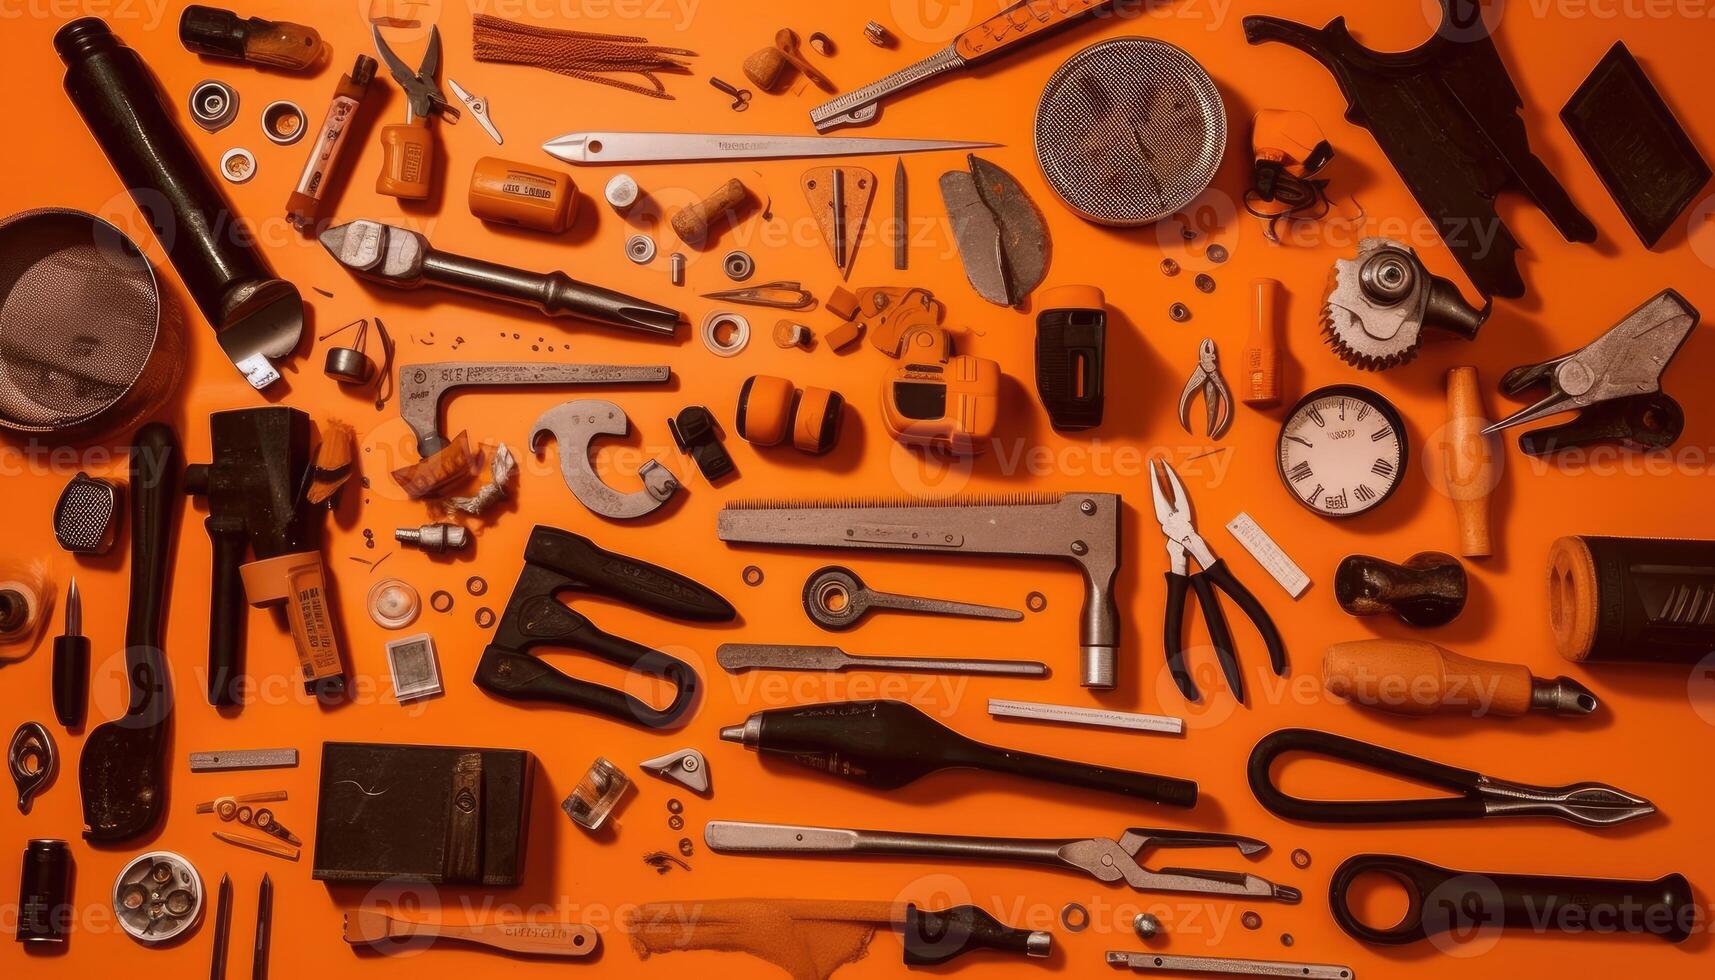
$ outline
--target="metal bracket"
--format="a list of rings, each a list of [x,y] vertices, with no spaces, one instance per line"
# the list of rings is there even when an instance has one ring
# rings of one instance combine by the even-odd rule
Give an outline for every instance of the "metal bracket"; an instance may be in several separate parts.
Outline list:
[[[585,399],[562,404],[546,412],[533,425],[529,442],[533,452],[540,452],[543,433],[551,433],[559,446],[562,473],[568,486],[581,503],[594,512],[613,519],[632,519],[654,512],[680,489],[680,483],[672,473],[652,458],[637,471],[645,486],[640,490],[626,495],[614,490],[603,482],[590,463],[589,445],[597,435],[625,436],[629,429],[629,419],[618,406],[605,400]]]

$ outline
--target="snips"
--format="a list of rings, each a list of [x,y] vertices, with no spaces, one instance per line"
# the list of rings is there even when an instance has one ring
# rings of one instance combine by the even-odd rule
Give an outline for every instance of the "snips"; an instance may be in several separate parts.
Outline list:
[[[700,681],[691,666],[661,651],[607,633],[558,599],[558,593],[570,591],[601,595],[659,613],[697,622],[727,622],[737,615],[726,599],[684,576],[634,558],[605,551],[583,536],[539,524],[532,532],[525,554],[525,565],[492,639],[483,652],[474,679],[479,688],[507,700],[553,703],[590,711],[649,728],[671,728],[693,705]],[[571,677],[546,663],[535,651],[543,647],[578,649],[648,678],[664,680],[676,687],[671,703],[658,709],[623,691]]]
[[[1187,589],[1195,591],[1207,625],[1210,639],[1234,697],[1242,704],[1245,700],[1243,680],[1237,664],[1232,637],[1214,590],[1219,587],[1247,614],[1268,647],[1273,672],[1283,677],[1287,674],[1285,646],[1279,633],[1260,601],[1235,578],[1222,559],[1216,558],[1194,526],[1189,497],[1172,467],[1162,460],[1151,460],[1149,477],[1156,516],[1164,535],[1170,560],[1164,636],[1167,664],[1182,694],[1191,702],[1200,701],[1200,693],[1184,662],[1183,621]],[[1203,570],[1188,575],[1189,558],[1194,557]],[[1162,471],[1173,494],[1170,501],[1163,489]]]
[[[1296,905],[1303,898],[1299,889],[1274,883],[1247,873],[1176,868],[1150,869],[1141,862],[1141,856],[1158,849],[1232,847],[1248,858],[1266,852],[1270,845],[1257,839],[1224,834],[1136,828],[1127,829],[1119,838],[1039,839],[955,836],[714,820],[705,826],[705,843],[716,853],[782,854],[787,853],[851,854],[958,858],[1052,865],[1084,872],[1102,882],[1124,881],[1135,890],[1270,899]]]
[[[1206,435],[1212,439],[1220,439],[1229,428],[1233,417],[1233,400],[1231,392],[1219,370],[1217,346],[1212,339],[1205,338],[1200,344],[1198,363],[1182,392],[1178,407],[1179,419],[1186,432],[1192,432],[1189,417],[1191,403],[1200,388],[1204,398],[1207,418]]]
[[[1317,823],[1374,823],[1476,819],[1506,816],[1549,816],[1587,827],[1610,826],[1656,813],[1656,807],[1645,799],[1601,783],[1583,782],[1557,787],[1538,786],[1505,780],[1430,761],[1347,737],[1306,729],[1284,729],[1261,739],[1249,759],[1248,776],[1253,793],[1267,810],[1285,819]],[[1287,753],[1300,753],[1337,759],[1394,776],[1459,792],[1458,796],[1410,800],[1308,800],[1286,794],[1274,783],[1273,764]]]
[[[1663,449],[1676,441],[1684,426],[1684,412],[1676,400],[1661,391],[1660,377],[1699,321],[1699,312],[1674,290],[1666,288],[1594,341],[1570,354],[1541,363],[1514,368],[1501,379],[1501,390],[1515,396],[1535,386],[1547,386],[1548,394],[1540,401],[1486,428],[1484,435],[1568,411],[1579,413],[1572,421],[1527,432],[1518,438],[1521,451],[1536,457],[1596,442],[1615,441],[1640,449]]]

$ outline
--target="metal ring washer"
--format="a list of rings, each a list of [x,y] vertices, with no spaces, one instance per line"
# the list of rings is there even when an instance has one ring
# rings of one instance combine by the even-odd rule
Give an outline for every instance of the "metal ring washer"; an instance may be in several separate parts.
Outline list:
[[[741,282],[749,279],[755,272],[755,262],[752,256],[741,250],[735,250],[727,253],[723,260],[723,269],[728,278],[736,282]]]
[[[454,600],[452,594],[445,590],[437,590],[430,596],[430,606],[434,611],[442,613],[448,612],[453,608]]]
[[[272,142],[278,145],[291,145],[301,140],[309,128],[308,118],[300,106],[288,100],[276,100],[265,107],[261,117],[264,134]],[[282,132],[278,128],[282,120],[294,118],[298,121],[295,129]]]
[[[231,183],[238,184],[246,183],[253,178],[257,170],[257,162],[253,153],[244,147],[235,147],[226,151],[219,160],[219,170],[223,178]]]
[[[194,122],[206,131],[215,132],[229,125],[237,115],[239,100],[237,92],[227,83],[211,79],[200,82],[193,87],[189,99],[189,109]]]
[[[1067,931],[1075,933],[1082,932],[1090,926],[1090,913],[1086,907],[1078,903],[1069,903],[1061,909],[1060,918],[1063,926]]]
[[[764,580],[764,572],[758,565],[746,565],[742,572],[742,578],[745,584],[752,587],[760,586]]]
[[[1040,613],[1046,609],[1048,604],[1048,600],[1044,593],[1037,591],[1031,591],[1026,598],[1026,607],[1032,612]]]
[[[486,629],[490,628],[495,624],[496,616],[493,610],[487,607],[481,607],[476,610],[474,618],[476,624],[479,628]]]
[[[708,350],[720,357],[732,357],[744,350],[750,341],[751,329],[747,318],[735,312],[717,310],[710,313],[703,321],[701,327],[701,337]],[[731,326],[731,338],[724,345],[720,339],[721,326]]]
[[[1301,870],[1307,869],[1311,866],[1312,860],[1310,853],[1304,849],[1300,848],[1292,851],[1290,856],[1292,865]]]
[[[488,584],[484,578],[480,576],[474,575],[468,578],[466,582],[466,588],[468,593],[473,596],[483,596],[488,590]]]
[[[628,258],[633,262],[640,265],[647,264],[653,260],[656,255],[657,249],[655,241],[647,235],[635,234],[627,239],[625,245],[625,251]]]

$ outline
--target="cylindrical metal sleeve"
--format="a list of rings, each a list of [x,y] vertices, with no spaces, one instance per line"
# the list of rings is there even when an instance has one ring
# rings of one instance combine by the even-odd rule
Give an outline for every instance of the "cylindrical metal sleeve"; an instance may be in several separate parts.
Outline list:
[[[16,932],[17,942],[29,944],[59,945],[65,943],[69,934],[73,909],[71,896],[72,880],[72,859],[66,841],[52,839],[32,839],[26,844],[21,875]]]
[[[225,325],[225,312],[250,293],[252,285],[274,278],[259,253],[239,228],[229,204],[173,120],[148,69],[136,52],[125,46],[99,18],[81,18],[63,27],[55,36],[55,46],[67,68],[65,90],[151,226],[208,322],[218,328]]]
[[[1574,536],[1560,538],[1550,548],[1549,565],[1551,624],[1560,655],[1576,662],[1641,662],[1695,664],[1715,652],[1715,541]]]

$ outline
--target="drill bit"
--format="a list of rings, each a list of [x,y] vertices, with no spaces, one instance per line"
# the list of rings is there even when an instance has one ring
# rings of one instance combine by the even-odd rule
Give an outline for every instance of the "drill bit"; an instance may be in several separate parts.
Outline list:
[[[232,889],[230,876],[223,874],[219,887],[211,967],[211,980],[224,980],[226,973],[226,965],[231,921]]]
[[[259,894],[257,920],[253,958],[252,980],[267,980],[273,889],[271,878],[265,873],[262,879]]]

